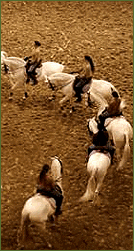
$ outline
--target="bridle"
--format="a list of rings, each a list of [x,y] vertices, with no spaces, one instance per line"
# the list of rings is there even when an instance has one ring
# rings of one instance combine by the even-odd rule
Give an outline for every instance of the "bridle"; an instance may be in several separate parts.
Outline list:
[[[56,182],[60,182],[62,180],[62,176],[60,176],[54,181]]]
[[[5,73],[12,74],[16,73],[19,69],[26,67],[25,66],[21,66],[16,68],[17,69],[11,70],[8,65],[4,63],[3,65]]]

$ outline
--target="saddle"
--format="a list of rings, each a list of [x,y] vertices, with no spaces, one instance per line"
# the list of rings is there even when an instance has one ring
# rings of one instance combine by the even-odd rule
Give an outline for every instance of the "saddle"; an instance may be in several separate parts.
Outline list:
[[[38,196],[42,195],[45,196],[45,197],[55,211],[56,208],[56,204],[54,198],[46,196],[40,193],[37,193]]]
[[[38,185],[37,189],[37,193],[39,193],[49,198],[51,198],[52,197],[53,199],[52,195],[53,191],[56,195],[56,197],[60,197],[62,195],[62,191],[60,187],[56,184],[53,190],[52,191],[48,191],[44,189],[44,188],[39,185]]]
[[[31,75],[34,74],[32,75],[37,75],[36,71],[35,73],[36,68],[40,68],[42,65],[42,61],[40,58],[39,62],[32,62],[30,58],[31,57],[27,57],[23,60],[27,61],[26,66],[25,64],[27,74]]]
[[[41,63],[42,60],[41,60],[38,62],[30,63],[28,71],[30,73],[34,73],[34,75],[37,75],[37,73],[35,73],[36,68],[40,68],[42,66]]]
[[[83,93],[88,91],[90,87],[90,82],[92,78],[93,77],[88,78],[84,77],[82,77],[79,75],[80,76],[76,76],[74,81],[73,86],[74,91],[78,91],[78,89],[80,93]]]
[[[93,150],[89,155],[90,158],[91,156],[92,155],[98,152],[105,154],[108,158],[109,157],[110,160],[112,160],[112,157],[110,152],[105,150],[101,151],[103,150]]]
[[[106,154],[112,161],[113,155],[115,150],[114,147],[110,146],[94,146],[94,148],[93,146],[91,150],[89,147],[88,151],[88,155],[89,157],[93,154],[97,152],[103,153]]]

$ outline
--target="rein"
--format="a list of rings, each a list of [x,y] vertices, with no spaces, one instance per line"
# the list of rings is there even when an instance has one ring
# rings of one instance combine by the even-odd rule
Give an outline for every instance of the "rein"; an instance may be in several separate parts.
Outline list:
[[[49,77],[47,77],[47,81],[45,82],[48,82],[49,86],[52,90],[56,90],[56,91],[60,90],[65,87],[69,85],[70,84],[72,83],[68,83],[59,85],[52,84],[50,80],[49,81]]]
[[[61,176],[54,181],[56,182],[60,182],[62,180],[62,176]]]
[[[58,84],[58,86],[50,83],[50,87],[52,85],[51,89],[56,90],[60,90],[70,84],[68,84],[68,83],[60,85],[60,87]]]

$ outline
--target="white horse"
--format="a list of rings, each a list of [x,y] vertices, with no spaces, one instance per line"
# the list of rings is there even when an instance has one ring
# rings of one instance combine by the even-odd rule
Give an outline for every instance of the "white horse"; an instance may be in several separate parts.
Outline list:
[[[7,57],[7,55],[5,52],[1,52],[1,67],[7,67],[8,69],[7,71],[9,79],[11,86],[11,94],[12,94],[12,92],[16,86],[24,84],[25,91],[24,100],[27,96],[26,85],[26,71],[25,66],[26,62],[23,59],[15,57]],[[40,81],[42,81],[41,80],[45,82],[47,81],[47,77],[57,72],[62,72],[64,68],[64,65],[54,62],[44,62],[40,68],[36,69],[37,76],[37,80]],[[13,95],[11,95],[10,96],[11,97]]]
[[[129,122],[126,120],[124,116],[120,116],[116,117],[108,118],[105,120],[105,124],[104,124],[108,132],[109,136],[110,139],[113,140],[116,150],[117,159],[120,160],[117,170],[121,169],[126,163],[129,157],[130,153],[130,147],[129,142],[133,137],[133,129]],[[90,132],[96,133],[98,132],[97,123],[95,119],[95,117],[91,118],[93,119],[89,119],[88,123],[88,127]]]
[[[21,223],[19,232],[18,237],[18,245],[22,247],[25,247],[26,243],[27,240],[28,242],[28,236],[30,235],[28,231],[28,228],[29,224],[35,225],[41,233],[45,234],[46,228],[46,224],[50,217],[54,214],[56,207],[56,203],[54,199],[52,198],[44,197],[46,196],[39,194],[41,193],[36,193],[35,195],[28,199],[24,205],[21,216]],[[63,173],[62,165],[61,161],[55,156],[52,160],[51,167],[51,171],[52,177],[58,186],[59,186],[63,194],[62,183],[62,171]],[[47,243],[48,244],[50,248],[51,246],[52,245],[47,242]]]
[[[87,165],[87,171],[90,177],[88,181],[86,192],[84,194],[80,199],[79,201],[82,202],[90,200],[94,202],[95,202],[99,193],[104,179],[107,173],[107,171],[109,167],[111,164],[111,157],[109,153],[103,153],[95,150],[90,153],[89,158]]]
[[[100,107],[105,106],[106,106],[111,99],[112,97],[112,91],[116,91],[118,94],[120,96],[116,88],[110,83],[106,81],[102,80],[97,80],[92,78],[89,84],[89,90],[84,93],[85,99],[85,104],[87,107],[88,101],[88,96],[90,96],[90,100],[93,101],[97,102]],[[59,102],[60,106],[64,106],[62,105],[68,100],[70,100],[70,104],[72,104],[72,100],[74,95],[75,95],[75,92],[73,88],[73,84],[76,77],[76,75],[69,74],[61,72],[62,73],[55,73],[48,77],[48,81],[50,85],[57,88],[57,90],[59,89],[61,90],[63,95],[64,95],[64,98]]]

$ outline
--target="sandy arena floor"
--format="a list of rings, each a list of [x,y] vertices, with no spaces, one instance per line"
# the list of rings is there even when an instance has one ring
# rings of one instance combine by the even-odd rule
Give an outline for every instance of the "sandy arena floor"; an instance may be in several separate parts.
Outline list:
[[[63,186],[65,194],[63,205],[63,213],[60,217],[57,226],[48,228],[53,250],[133,250],[133,180],[132,141],[131,145],[131,155],[127,164],[120,172],[116,171],[117,162],[115,156],[113,165],[109,169],[104,181],[100,198],[101,202],[100,206],[94,206],[89,202],[81,204],[76,202],[85,191],[87,182],[86,163],[86,155],[87,147],[92,143],[88,133],[86,120],[96,114],[96,109],[89,107],[85,112],[80,104],[76,104],[76,110],[73,114],[69,114],[69,104],[65,108],[65,114],[60,112],[58,103],[60,98],[58,94],[55,101],[50,101],[51,91],[41,82],[36,87],[29,86],[29,96],[25,103],[22,99],[23,93],[23,87],[15,89],[13,102],[8,101],[9,89],[9,82],[6,76],[1,73],[1,181],[2,185],[1,210],[1,250],[17,250],[17,244],[16,237],[20,222],[21,211],[25,202],[33,193],[36,183],[36,179],[43,164],[50,163],[49,156],[60,155],[64,166]],[[23,57],[29,55],[31,47],[36,39],[42,43],[41,53],[44,61],[53,61],[62,63],[66,65],[66,72],[81,69],[85,54],[92,56],[96,67],[94,77],[98,79],[103,79],[109,81],[119,90],[120,94],[126,101],[127,105],[124,114],[132,126],[133,120],[133,7],[132,2],[117,2],[73,1],[69,2],[47,1],[38,2],[14,1],[1,1],[1,49],[7,52],[9,56]],[[48,249],[37,232],[34,236],[34,242],[29,242],[29,249],[34,250]]]

